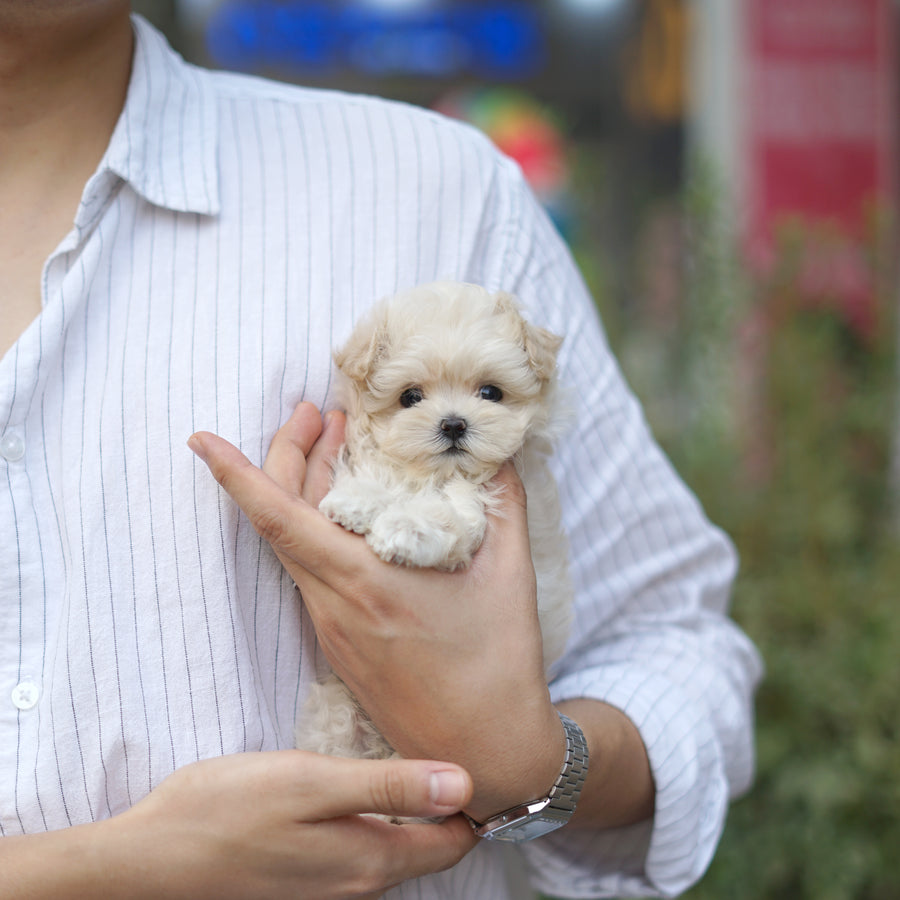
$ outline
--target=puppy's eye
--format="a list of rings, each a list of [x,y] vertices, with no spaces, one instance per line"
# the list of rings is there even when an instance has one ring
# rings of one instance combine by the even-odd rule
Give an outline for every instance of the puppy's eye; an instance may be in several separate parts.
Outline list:
[[[485,385],[479,388],[478,394],[481,399],[487,400],[493,402],[498,402],[502,400],[503,394],[499,388],[493,385]]]
[[[400,395],[399,402],[405,408],[409,408],[419,403],[424,397],[422,390],[417,387],[412,387],[407,389]]]

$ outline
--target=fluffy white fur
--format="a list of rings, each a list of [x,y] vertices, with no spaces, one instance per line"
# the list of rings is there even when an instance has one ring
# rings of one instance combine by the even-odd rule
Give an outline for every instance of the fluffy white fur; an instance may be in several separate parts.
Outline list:
[[[513,458],[527,491],[529,531],[538,587],[538,600],[546,669],[562,653],[568,636],[571,602],[567,550],[561,527],[556,485],[547,465],[554,415],[556,353],[562,339],[525,321],[510,294],[491,294],[479,286],[444,281],[416,288],[379,303],[334,356],[341,378],[341,400],[347,413],[346,440],[335,467],[333,486],[319,507],[332,520],[364,536],[378,557],[397,564],[451,570],[468,564],[484,537],[487,512],[496,506],[497,497],[489,482],[505,460]],[[393,753],[343,683],[333,674],[314,688],[297,731],[300,748],[333,755],[383,759]]]

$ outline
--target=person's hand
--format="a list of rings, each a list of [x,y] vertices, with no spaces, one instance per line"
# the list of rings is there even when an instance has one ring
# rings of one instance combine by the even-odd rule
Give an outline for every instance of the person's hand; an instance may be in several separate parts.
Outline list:
[[[347,760],[294,751],[244,754],[203,761],[177,771],[121,818],[144,851],[148,837],[166,847],[167,865],[181,858],[184,874],[178,878],[179,889],[192,898],[310,897],[320,899],[378,896],[391,885],[454,865],[474,844],[469,824],[459,815],[438,825],[395,825],[359,814],[372,813],[401,816],[453,815],[466,803],[472,789],[468,774],[454,766],[423,762]],[[200,858],[208,862],[205,869],[195,863]]]
[[[456,812],[469,801],[472,785],[466,772],[448,763],[398,760],[347,760],[293,750],[232,755],[198,762],[179,769],[130,810],[104,821],[51,833],[0,839],[0,884],[2,897],[63,900],[79,897],[220,900],[376,898],[394,884],[454,866],[477,841],[468,822]],[[440,824],[391,824],[363,813],[418,817],[449,816]]]
[[[343,438],[343,416],[332,413],[324,430],[317,409],[302,403],[274,438],[262,470],[255,467],[231,444],[206,432],[192,436],[190,444],[279,557],[300,588],[322,646],[336,672],[352,690],[389,742],[405,757],[452,759],[472,775],[476,794],[467,812],[479,820],[545,793],[557,777],[565,752],[564,732],[554,710],[544,678],[535,581],[528,539],[524,489],[510,464],[497,475],[504,487],[500,513],[490,516],[486,539],[467,570],[450,573],[400,567],[378,560],[363,539],[328,521],[316,508],[330,482],[329,465]]]

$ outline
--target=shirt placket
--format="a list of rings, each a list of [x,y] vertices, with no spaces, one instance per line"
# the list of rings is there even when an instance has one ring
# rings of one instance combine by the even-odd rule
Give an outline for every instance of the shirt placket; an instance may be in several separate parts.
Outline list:
[[[44,626],[46,619],[46,589],[43,576],[43,561],[31,470],[40,450],[28,428],[27,409],[38,377],[39,359],[39,329],[30,329],[4,360],[0,375],[0,519],[2,530],[0,545],[0,627],[3,645],[11,649],[0,660],[0,772],[20,771],[22,761],[33,755],[37,737],[39,706],[43,692]],[[16,822],[16,810],[0,810],[0,833],[25,826]]]
[[[46,462],[47,444],[55,440],[44,432],[41,400],[49,370],[54,369],[64,331],[65,313],[59,287],[66,267],[65,253],[76,237],[74,230],[45,265],[42,287],[42,312],[34,327],[28,328],[0,363],[0,569],[0,643],[10,651],[0,655],[0,777],[16,780],[15,798],[19,783],[33,777],[38,764],[42,710],[48,701],[47,668],[48,627],[63,591],[65,579],[58,531],[53,520]],[[0,808],[0,834],[31,830],[40,826],[14,803],[12,808]]]

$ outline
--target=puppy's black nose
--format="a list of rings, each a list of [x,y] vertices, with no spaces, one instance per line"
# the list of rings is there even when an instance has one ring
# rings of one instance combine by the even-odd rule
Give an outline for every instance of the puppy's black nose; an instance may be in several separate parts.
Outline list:
[[[461,439],[466,431],[467,427],[467,423],[465,419],[458,417],[447,417],[441,421],[440,426],[443,433],[455,443]]]

